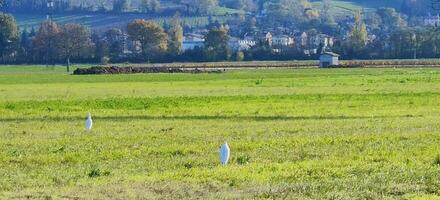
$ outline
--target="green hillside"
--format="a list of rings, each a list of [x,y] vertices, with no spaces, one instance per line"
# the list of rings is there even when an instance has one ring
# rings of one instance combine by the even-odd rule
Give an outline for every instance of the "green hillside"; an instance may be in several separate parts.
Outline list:
[[[123,15],[119,14],[58,14],[54,16],[54,20],[61,23],[67,23],[72,22],[85,24],[96,29],[111,27],[119,27],[124,26],[129,21],[140,18],[145,19],[152,19],[160,23],[165,23],[169,21],[171,17],[163,17],[151,18],[151,16],[143,14],[136,14],[128,13]],[[358,10],[362,10],[365,12],[374,12],[377,8],[384,7],[393,7],[397,9],[401,6],[403,0],[371,0],[367,1],[357,0],[332,0],[332,13],[337,17],[343,17],[347,15],[351,15],[351,11]],[[14,13],[14,15],[17,19],[18,23],[21,28],[28,28],[37,26],[47,17],[43,14],[36,14]],[[208,25],[208,17],[182,17],[184,25],[194,27],[202,27]],[[227,14],[244,13],[243,11],[222,7],[220,7],[216,10],[214,19],[220,22],[224,22],[228,19]],[[320,9],[322,6],[322,0],[316,0],[312,1],[313,7]],[[163,9],[170,8],[177,5],[170,3],[165,3],[161,5]]]
[[[333,0],[332,3],[332,13],[336,15],[337,16],[344,16],[355,10],[362,10],[365,12],[373,12],[377,9],[381,7],[392,7],[398,9],[399,9],[401,5],[403,0],[371,0],[367,1],[357,0]],[[321,8],[322,6],[322,1],[320,0],[315,0],[317,1],[312,1],[313,6],[317,8]]]
[[[126,27],[127,22],[131,21],[135,19],[150,19],[155,21],[161,24],[168,23],[172,17],[160,17],[152,18],[143,14],[125,14],[123,15],[117,14],[58,14],[53,17],[55,22],[62,23],[80,23],[88,26],[94,29],[104,29],[110,27]],[[25,28],[29,29],[33,27],[38,27],[40,23],[46,19],[46,16],[42,14],[23,14],[13,14],[17,21],[20,28],[24,29]],[[201,17],[182,17],[182,22],[184,26],[197,27],[203,27],[209,24],[209,18],[200,16]],[[230,16],[222,15],[224,16],[216,16],[212,18],[221,23],[226,21]]]

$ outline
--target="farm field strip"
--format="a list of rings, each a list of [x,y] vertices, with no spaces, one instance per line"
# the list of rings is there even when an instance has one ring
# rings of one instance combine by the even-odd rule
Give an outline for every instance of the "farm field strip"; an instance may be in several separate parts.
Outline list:
[[[72,198],[85,199],[200,198],[207,199],[230,198],[364,199],[437,198],[440,194],[440,69],[304,69],[234,70],[219,74],[155,74],[76,76],[64,74],[63,69],[56,67],[51,70],[41,66],[23,67],[0,67],[0,198]],[[227,140],[232,150],[231,163],[225,167],[219,166],[218,147]],[[84,121],[88,111],[94,116],[94,128],[90,131],[84,130]]]

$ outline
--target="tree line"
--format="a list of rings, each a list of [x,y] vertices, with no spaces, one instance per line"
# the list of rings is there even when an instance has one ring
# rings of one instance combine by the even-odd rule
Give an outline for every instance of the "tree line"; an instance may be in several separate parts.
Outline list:
[[[65,63],[68,71],[71,62],[85,63],[90,62],[98,63],[143,62],[188,62],[241,60],[271,60],[316,59],[318,55],[312,56],[304,54],[304,49],[298,46],[277,47],[283,51],[276,51],[267,41],[259,40],[258,44],[247,50],[234,52],[229,45],[230,37],[228,27],[220,24],[211,27],[205,38],[204,47],[183,51],[183,31],[178,13],[173,18],[169,26],[165,28],[154,22],[139,19],[128,23],[125,30],[113,28],[101,33],[92,32],[85,26],[73,23],[61,24],[49,20],[42,23],[38,29],[26,30],[19,31],[14,17],[4,13],[0,13],[0,63],[30,63],[48,64]],[[367,29],[361,13],[357,12],[355,16],[355,22],[346,40],[336,40],[331,50],[342,55],[343,59],[374,59],[407,58],[427,58],[440,57],[440,37],[439,30],[435,28],[414,28],[396,25],[397,26],[390,28],[388,37],[377,39],[368,38]],[[312,29],[308,34],[313,35]]]

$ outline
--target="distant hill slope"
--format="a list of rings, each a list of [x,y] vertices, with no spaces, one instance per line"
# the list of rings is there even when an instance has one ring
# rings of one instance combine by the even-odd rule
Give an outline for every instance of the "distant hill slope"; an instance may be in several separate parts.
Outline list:
[[[85,24],[94,29],[99,29],[117,26],[115,27],[125,26],[127,22],[137,18],[151,19],[163,23],[169,21],[170,17],[152,17],[151,15],[127,13],[129,14],[58,14],[55,16],[55,20],[61,23],[76,22]],[[352,15],[352,11],[359,10],[366,12],[372,12],[381,7],[392,7],[398,10],[402,7],[402,3],[410,0],[332,0],[332,7],[331,12],[337,17],[343,17],[348,15]],[[21,28],[29,28],[38,26],[45,18],[45,14],[25,14],[22,13],[18,14],[14,14]],[[184,25],[195,27],[201,27],[208,24],[208,17],[182,17]],[[219,7],[216,12],[214,19],[223,22],[231,17],[226,14],[239,13],[245,13],[242,11],[221,7]],[[162,0],[161,7],[164,9],[171,8],[177,6],[172,0]],[[322,0],[310,0],[314,7],[318,8],[318,9],[322,7]],[[415,0],[416,4],[427,4],[428,0]],[[141,0],[133,0],[131,5],[136,5]],[[426,9],[429,9],[430,5],[425,5]]]
[[[135,19],[146,19],[155,21],[161,24],[169,23],[172,17],[154,17],[148,16],[144,14],[125,14],[121,15],[111,14],[58,14],[54,16],[54,20],[58,23],[80,23],[88,26],[92,29],[97,30],[102,30],[114,27],[122,28],[126,27],[127,23]],[[17,21],[20,28],[23,29],[31,29],[32,27],[37,28],[40,24],[40,23],[46,19],[46,16],[41,14],[13,14]],[[209,18],[200,16],[201,17],[186,17],[182,16],[181,19],[183,26],[196,27],[204,27],[209,24]],[[231,16],[217,16],[211,18],[223,24]]]
[[[174,12],[170,13],[167,15],[157,15],[137,13],[125,13],[121,14],[111,13],[79,13],[77,14],[71,12],[67,13],[58,13],[53,16],[55,21],[59,23],[80,23],[86,25],[95,30],[106,29],[112,27],[125,27],[128,22],[137,19],[143,19],[152,20],[162,24],[169,22],[174,14]],[[209,24],[209,18],[215,21],[222,23],[226,22],[226,20],[232,17],[231,14],[244,13],[243,11],[239,10],[222,7],[218,7],[212,17],[204,16],[189,16],[181,15],[181,20],[184,26],[197,28],[198,27],[204,27]],[[33,27],[38,27],[40,23],[46,19],[46,15],[42,13],[34,13],[30,14],[26,13],[12,13],[17,20],[19,27],[29,29]]]
[[[384,7],[392,7],[398,9],[400,9],[401,5],[404,0],[332,0],[332,6],[333,4],[332,13],[338,16],[343,16],[351,14],[351,11],[358,10],[362,10],[366,12],[372,12],[379,8]],[[320,0],[311,0],[312,4],[319,9],[322,5],[322,1]]]

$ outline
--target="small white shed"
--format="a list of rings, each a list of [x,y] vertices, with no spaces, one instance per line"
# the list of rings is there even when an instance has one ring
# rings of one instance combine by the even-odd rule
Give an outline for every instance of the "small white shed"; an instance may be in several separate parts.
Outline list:
[[[338,66],[339,64],[339,56],[341,56],[337,54],[332,52],[324,52],[320,57],[320,67],[322,68],[326,68],[332,66]]]

